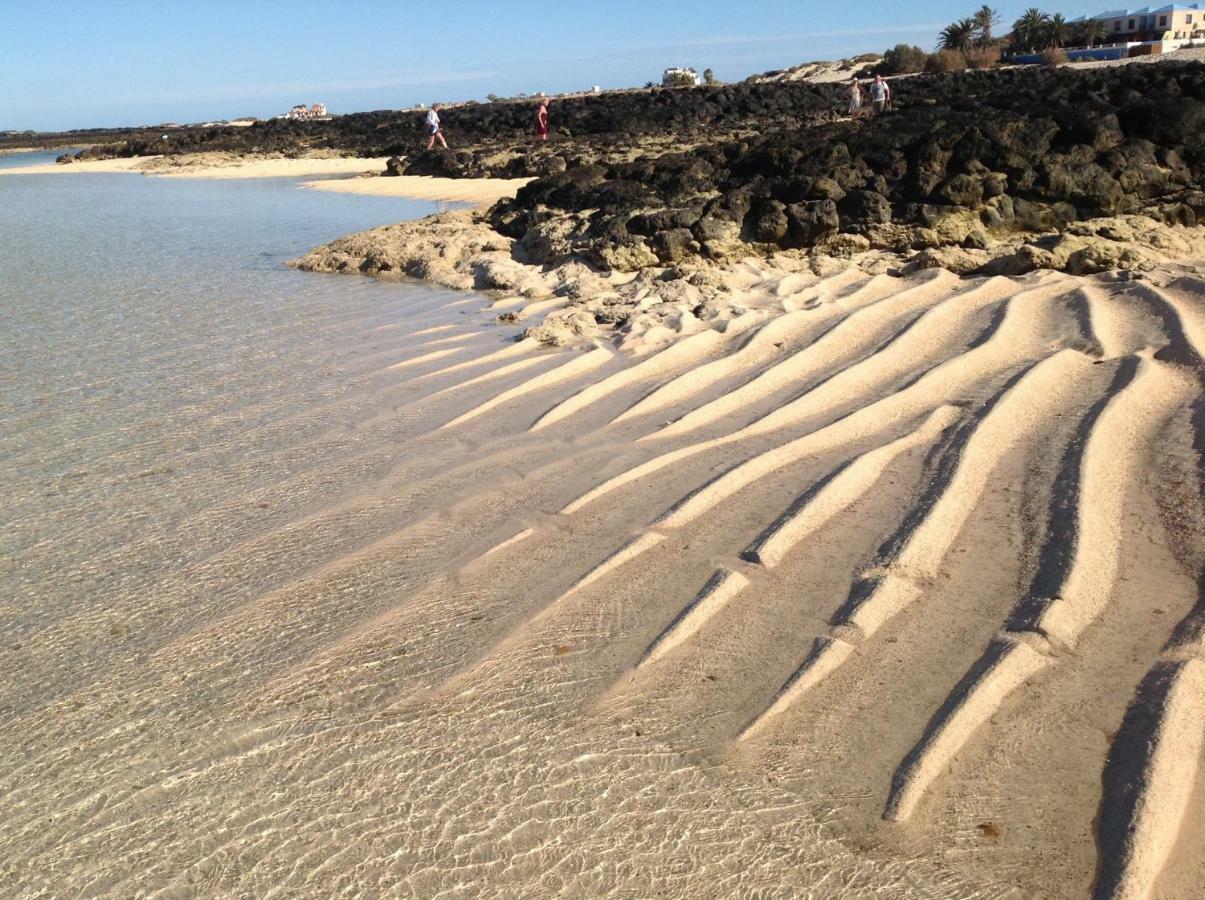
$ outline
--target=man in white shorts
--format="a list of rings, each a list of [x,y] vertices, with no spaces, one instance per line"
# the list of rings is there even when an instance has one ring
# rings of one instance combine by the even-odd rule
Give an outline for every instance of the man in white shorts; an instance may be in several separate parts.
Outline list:
[[[437,140],[447,150],[447,143],[442,133],[440,119],[437,111],[439,106],[433,103],[426,117],[426,124],[429,136],[427,147],[428,150],[433,149],[434,145]]]
[[[876,75],[873,83],[870,88],[870,93],[875,115],[885,112],[890,94],[889,86],[882,79],[881,75]]]

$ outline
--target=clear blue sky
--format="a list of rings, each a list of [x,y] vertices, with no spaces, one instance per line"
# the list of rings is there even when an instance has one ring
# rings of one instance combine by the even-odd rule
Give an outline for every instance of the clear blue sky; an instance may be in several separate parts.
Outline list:
[[[794,2],[790,0],[565,0],[561,2],[444,0],[417,2],[275,0],[0,0],[0,129],[52,130],[273,115],[298,102],[324,101],[335,112],[401,107],[434,100],[484,99],[485,95],[639,85],[658,78],[668,64],[710,68],[724,81],[809,60],[838,58],[906,42],[931,49],[942,24],[979,6],[972,0],[964,8],[933,0],[893,4]],[[997,6],[1007,24],[1032,1]],[[1047,8],[1072,17],[1097,8],[1082,4]]]

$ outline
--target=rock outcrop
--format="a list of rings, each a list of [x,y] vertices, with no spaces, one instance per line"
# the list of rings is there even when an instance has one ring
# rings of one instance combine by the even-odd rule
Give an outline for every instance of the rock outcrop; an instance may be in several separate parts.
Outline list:
[[[581,165],[539,178],[493,209],[490,220],[500,232],[515,239],[533,261],[548,262],[575,253],[599,266],[623,271],[673,263],[694,252],[719,260],[752,252],[824,247],[839,236],[863,237],[869,247],[901,253],[956,246],[975,251],[1015,233],[1061,232],[1080,220],[1142,213],[1169,224],[1194,224],[1205,215],[1205,66],[1169,65],[1072,73],[1021,71],[911,80],[898,91],[912,106],[877,118],[817,125],[609,164]]]

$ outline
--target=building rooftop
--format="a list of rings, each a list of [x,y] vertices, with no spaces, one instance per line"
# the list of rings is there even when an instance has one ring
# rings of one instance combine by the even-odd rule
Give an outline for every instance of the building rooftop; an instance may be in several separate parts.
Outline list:
[[[1090,15],[1083,15],[1071,20],[1068,24],[1079,24],[1089,20],[1100,20],[1130,18],[1160,14],[1166,15],[1178,11],[1205,11],[1205,3],[1197,2],[1192,4],[1176,3],[1158,7],[1145,7],[1131,10],[1125,9],[1110,10]]]
[[[1096,19],[1117,18],[1156,14],[1164,14],[1184,10],[1205,10],[1205,4],[1198,2],[1193,4],[1175,3],[1159,7],[1145,7],[1137,9],[1121,9],[1105,11],[1089,16],[1082,16],[1075,21],[1081,21],[1089,18]]]

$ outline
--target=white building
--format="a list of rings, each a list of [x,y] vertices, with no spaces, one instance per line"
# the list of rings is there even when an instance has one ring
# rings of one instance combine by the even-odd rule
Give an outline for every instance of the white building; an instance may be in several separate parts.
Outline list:
[[[702,78],[693,68],[687,67],[671,67],[665,69],[663,75],[662,85],[667,87],[676,86],[680,86],[688,81],[696,85],[700,85],[704,82]]]
[[[310,106],[303,104],[298,104],[291,108],[289,112],[276,118],[281,118],[295,120],[305,120],[322,118],[328,115],[326,106],[322,103],[316,103]]]
[[[1111,42],[1160,42],[1205,39],[1205,3],[1198,2],[1191,4],[1176,3],[1156,8],[1148,7],[1132,10],[1125,9],[1111,10],[1073,20],[1072,25],[1090,19],[1102,22]]]

